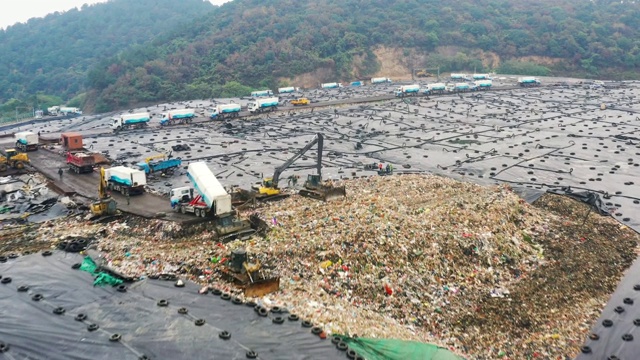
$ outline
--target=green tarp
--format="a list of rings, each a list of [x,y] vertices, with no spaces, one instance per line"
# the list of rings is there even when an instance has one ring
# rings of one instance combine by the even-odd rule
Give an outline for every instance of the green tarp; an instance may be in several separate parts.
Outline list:
[[[345,343],[359,355],[363,357],[367,360],[466,360],[459,356],[444,348],[432,344],[391,339],[353,338],[344,336],[340,336]]]
[[[83,261],[80,267],[80,270],[88,272],[95,277],[94,281],[93,286],[103,286],[108,285],[115,286],[123,283],[123,281],[105,272],[99,271],[99,268],[95,262],[88,256],[86,256]]]

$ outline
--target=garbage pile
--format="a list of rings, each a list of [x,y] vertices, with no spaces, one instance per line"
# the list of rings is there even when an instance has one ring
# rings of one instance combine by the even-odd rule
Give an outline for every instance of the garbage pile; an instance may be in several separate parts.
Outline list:
[[[600,217],[575,200],[546,194],[534,205],[527,204],[507,186],[484,187],[435,176],[405,175],[365,178],[345,181],[348,197],[344,200],[325,202],[296,196],[258,208],[259,216],[269,224],[270,230],[266,237],[222,244],[215,241],[213,230],[205,225],[185,226],[163,221],[128,217],[109,224],[90,224],[78,216],[63,223],[48,223],[37,233],[50,241],[61,241],[71,236],[92,238],[91,247],[100,251],[107,265],[120,273],[137,278],[154,277],[189,280],[239,295],[240,291],[221,278],[232,249],[241,246],[267,269],[280,275],[280,291],[255,300],[261,306],[286,308],[324,328],[326,332],[377,338],[398,338],[439,344],[471,359],[497,359],[555,358],[575,355],[623,272],[635,257],[639,235],[609,218]]]

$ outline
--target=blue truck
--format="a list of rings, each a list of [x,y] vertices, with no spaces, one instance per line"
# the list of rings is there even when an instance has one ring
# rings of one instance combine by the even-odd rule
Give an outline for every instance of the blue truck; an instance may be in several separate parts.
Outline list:
[[[173,172],[174,169],[182,165],[182,161],[178,157],[173,159],[161,160],[153,161],[149,161],[141,162],[137,164],[138,169],[143,171],[147,174],[159,172],[160,173]]]

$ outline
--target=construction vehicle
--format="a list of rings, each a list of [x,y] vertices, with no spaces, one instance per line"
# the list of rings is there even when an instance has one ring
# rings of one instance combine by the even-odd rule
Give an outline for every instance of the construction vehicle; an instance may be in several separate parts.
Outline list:
[[[141,194],[144,192],[144,188],[147,183],[146,180],[146,175],[143,171],[122,166],[117,166],[105,170],[106,183],[107,189],[121,192],[123,196]]]
[[[252,227],[249,221],[237,219],[235,212],[232,207],[232,199],[222,185],[204,162],[195,162],[188,165],[187,176],[194,186],[194,188],[188,187],[173,188],[170,193],[171,208],[184,214],[191,213],[198,217],[204,218],[208,217],[216,219],[216,224],[215,229],[221,241],[247,237],[252,235],[256,232]]]
[[[117,210],[117,204],[115,200],[108,195],[107,190],[107,184],[105,170],[102,166],[100,169],[100,180],[98,190],[98,200],[92,203],[90,208],[93,215],[97,217],[107,216],[111,216],[116,214]]]
[[[147,113],[136,113],[132,114],[122,115],[111,118],[112,123],[111,124],[112,129],[116,132],[124,129],[137,128],[143,128],[147,126],[150,120],[150,115]]]
[[[283,194],[278,186],[280,175],[298,159],[304,155],[310,148],[317,144],[317,159],[315,167],[317,168],[317,175],[313,175],[315,178],[308,178],[304,185],[304,189],[300,191],[300,195],[318,199],[327,200],[337,195],[346,195],[344,187],[339,188],[335,188],[331,186],[322,185],[322,177],[321,179],[322,168],[323,135],[319,132],[310,142],[282,165],[276,168],[272,177],[263,179],[261,186],[258,189],[258,193],[255,197],[260,200],[268,200],[277,199],[288,196],[288,194]]]
[[[27,131],[22,132],[14,133],[15,144],[16,148],[24,152],[38,150],[39,138],[38,134]]]
[[[182,160],[178,158],[174,159],[163,154],[160,155],[152,156],[145,159],[145,161],[140,163],[136,164],[139,169],[145,172],[145,174],[155,173],[159,172],[163,174],[171,175],[176,168],[182,165]],[[161,160],[154,160],[159,159]]]
[[[255,263],[250,263],[248,257],[247,252],[245,248],[240,247],[235,249],[231,252],[230,260],[223,270],[229,280],[233,281],[242,288],[246,297],[260,297],[279,290],[280,278],[276,276],[272,276],[268,271],[263,268],[262,264],[258,261]]]
[[[25,165],[30,162],[28,155],[25,153],[21,153],[14,149],[5,149],[0,156],[0,172],[4,172],[9,168],[17,169],[19,170],[24,169]]]
[[[434,77],[434,75],[426,70],[424,69],[418,69],[420,70],[416,70],[415,76],[418,77]]]
[[[290,103],[294,106],[304,105],[308,105],[310,103],[309,99],[305,98],[300,98],[292,100],[291,101]]]
[[[168,126],[178,124],[188,124],[192,122],[196,115],[194,111],[190,109],[181,109],[179,110],[172,110],[162,115],[163,116],[160,122],[160,126]]]
[[[255,101],[248,104],[248,111],[251,113],[259,113],[267,111],[276,111],[280,100],[276,97],[271,97],[273,98],[259,99],[255,100]]]
[[[82,152],[75,153],[67,152],[66,162],[69,166],[69,169],[74,172],[79,174],[84,173],[92,173],[95,165],[95,158],[92,154],[80,153]]]

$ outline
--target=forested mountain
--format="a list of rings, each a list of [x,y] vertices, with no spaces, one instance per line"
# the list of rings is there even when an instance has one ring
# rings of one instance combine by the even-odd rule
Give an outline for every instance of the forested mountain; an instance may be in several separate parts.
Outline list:
[[[408,76],[412,68],[439,67],[441,71],[498,71],[507,73],[546,74],[617,78],[638,78],[640,65],[640,3],[602,0],[370,0],[234,0],[220,7],[204,6],[197,0],[184,1],[162,0],[112,0],[113,14],[107,18],[96,6],[11,28],[0,35],[0,48],[15,54],[8,57],[3,53],[0,69],[11,68],[11,79],[0,78],[2,91],[12,89],[4,95],[40,91],[68,95],[87,89],[87,110],[103,111],[128,107],[132,104],[157,101],[242,95],[252,88],[268,87],[273,89],[280,85],[315,86],[324,81],[347,81],[376,75],[396,77]],[[169,16],[179,16],[192,19],[187,26]],[[83,69],[101,59],[89,72],[85,80]],[[131,27],[118,27],[122,22],[131,23]],[[53,27],[46,24],[59,18]],[[117,50],[138,43],[122,52]],[[56,45],[49,43],[51,38],[56,38]],[[204,15],[195,19],[194,12]],[[64,29],[66,37],[58,35]]]
[[[43,18],[32,18],[25,24],[19,23],[0,31],[0,104],[11,98],[24,98],[40,92],[65,97],[71,97],[82,91],[86,81],[86,70],[99,60],[113,56],[129,46],[146,43],[161,33],[189,26],[198,17],[215,8],[209,1],[197,0],[109,0],[111,1],[90,6],[86,5],[66,12],[51,14]]]
[[[345,81],[374,74],[390,61],[409,67],[439,66],[442,71],[463,69],[482,71],[501,69],[513,72],[525,70],[592,76],[619,74],[640,68],[640,3],[594,0],[395,0],[235,0],[218,8],[174,37],[156,41],[135,51],[129,51],[105,62],[91,72],[88,83],[99,110],[122,107],[134,102],[217,96],[238,84],[270,87],[307,78],[313,81]],[[380,59],[381,50],[386,49],[387,59]]]

